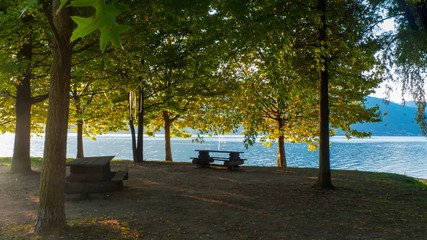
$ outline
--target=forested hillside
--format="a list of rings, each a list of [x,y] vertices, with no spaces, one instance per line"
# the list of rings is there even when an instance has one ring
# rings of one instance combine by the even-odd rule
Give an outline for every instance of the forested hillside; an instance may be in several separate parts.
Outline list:
[[[372,107],[378,105],[382,114],[382,121],[375,123],[359,123],[354,125],[357,130],[362,131],[367,131],[371,132],[373,136],[416,136],[421,135],[421,131],[415,120],[416,112],[417,110],[415,106],[409,102],[404,105],[392,102],[385,102],[383,99],[371,97],[368,97],[366,104],[368,107]]]

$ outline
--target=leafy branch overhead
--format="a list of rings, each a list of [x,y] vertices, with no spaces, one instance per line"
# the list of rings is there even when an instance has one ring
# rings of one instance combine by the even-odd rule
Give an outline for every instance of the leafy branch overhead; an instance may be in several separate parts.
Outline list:
[[[88,18],[77,16],[73,16],[72,19],[79,25],[73,32],[71,37],[71,41],[84,37],[98,29],[101,33],[100,38],[100,49],[104,51],[109,41],[116,47],[121,47],[121,41],[120,34],[130,29],[130,26],[126,25],[118,24],[115,18],[128,8],[124,5],[116,4],[106,4],[104,0],[73,0],[66,6],[75,7],[94,7],[96,10],[94,15]],[[68,0],[61,0],[61,6],[59,10],[64,7]]]

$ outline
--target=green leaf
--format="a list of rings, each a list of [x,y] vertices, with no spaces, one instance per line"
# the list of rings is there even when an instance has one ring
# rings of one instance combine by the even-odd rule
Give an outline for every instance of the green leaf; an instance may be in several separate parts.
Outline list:
[[[103,52],[110,41],[115,47],[121,47],[121,41],[120,34],[130,29],[130,26],[118,24],[115,19],[120,13],[127,9],[127,7],[123,5],[117,4],[107,4],[102,0],[74,0],[68,5],[75,7],[94,7],[96,10],[94,16],[86,18],[77,16],[73,16],[72,18],[78,25],[77,29],[74,30],[71,37],[71,41],[84,37],[89,34],[98,29],[101,33],[100,40],[100,47]]]
[[[23,8],[21,12],[20,17],[27,12],[28,9],[34,5],[36,5],[38,2],[38,0],[29,0],[27,5]],[[60,0],[60,5],[56,12],[57,13],[67,4],[69,0]],[[0,4],[4,2],[2,1],[1,1]]]
[[[73,21],[77,23],[78,25],[77,29],[74,30],[71,39],[71,41],[73,41],[79,38],[82,38],[91,33],[97,29],[100,28],[101,24],[99,22],[95,22],[94,19],[90,18],[86,18],[77,16],[72,16]]]
[[[63,9],[61,8],[64,8],[66,4],[67,4],[69,0],[60,0],[60,5],[56,12],[57,13]]]
[[[72,0],[72,3],[71,1],[70,6],[77,7],[91,7],[91,6],[96,8],[96,6],[101,2],[98,0],[93,1],[89,0]],[[67,1],[65,0],[60,0],[63,1]]]
[[[24,14],[25,14],[28,9],[34,5],[37,4],[37,0],[29,0],[28,4],[27,4],[21,12],[20,17]]]

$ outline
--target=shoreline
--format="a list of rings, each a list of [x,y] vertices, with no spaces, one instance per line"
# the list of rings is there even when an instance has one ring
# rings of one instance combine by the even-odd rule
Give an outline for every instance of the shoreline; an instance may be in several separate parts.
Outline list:
[[[342,140],[333,142],[331,149],[331,163],[332,169],[342,169],[396,173],[418,178],[427,179],[427,162],[423,160],[427,154],[426,147],[427,142],[425,137],[415,137],[418,142],[414,142],[413,137],[404,137],[403,142],[398,139],[402,137],[385,137],[381,136],[365,139],[355,139],[347,140],[343,137],[335,137]],[[241,139],[237,141],[227,140],[218,142],[218,138],[205,139],[205,144],[192,143],[190,139],[172,139],[172,159],[184,162],[189,162],[191,157],[196,157],[195,149],[217,149],[219,143],[221,150],[243,151],[242,158],[248,159],[244,165],[249,166],[276,166],[276,158],[277,150],[274,146],[270,148],[257,143],[248,149],[244,148]],[[85,156],[100,156],[113,155],[118,159],[132,160],[131,145],[129,137],[118,137],[111,135],[101,135],[94,141],[85,139]],[[285,149],[289,167],[318,167],[318,152],[309,152],[305,144],[288,144]],[[164,151],[163,140],[159,138],[149,138],[144,145],[144,159],[164,160]],[[0,155],[11,156],[13,147],[13,138],[3,141],[0,134]],[[31,156],[43,156],[43,138],[32,139]],[[68,140],[68,150],[67,157],[74,158],[76,145],[74,136]]]
[[[359,172],[376,173],[395,174],[417,179],[426,183],[427,183],[427,173],[426,171],[426,176],[421,177],[408,175],[394,172],[374,171],[365,170],[351,169],[347,169],[331,168],[332,171],[352,171]],[[170,162],[159,160],[144,160],[144,162],[163,163],[176,163],[180,164],[183,163],[187,164],[191,164],[191,161],[174,161]],[[245,164],[241,165],[241,167],[262,167],[277,168],[277,166],[267,166],[251,165],[245,163]],[[2,166],[2,161],[6,161],[10,163],[12,157],[1,157],[0,155],[0,166]],[[296,166],[288,166],[288,168],[297,168],[306,169],[304,168],[311,169],[315,170],[319,168],[312,167]],[[33,162],[33,168],[36,167],[37,169],[37,165],[41,167],[41,157],[30,157],[33,159],[39,159],[37,163],[36,161],[36,165],[35,167]],[[131,163],[133,164],[133,160],[127,159],[117,159],[115,158],[111,161],[122,161],[126,162]],[[73,158],[66,158],[69,159],[75,159]]]

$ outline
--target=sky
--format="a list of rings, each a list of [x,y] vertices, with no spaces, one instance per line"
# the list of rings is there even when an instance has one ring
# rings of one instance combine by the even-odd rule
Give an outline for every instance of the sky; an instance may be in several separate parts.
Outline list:
[[[386,91],[387,93],[387,88],[391,88],[392,90],[388,99],[389,100],[396,103],[402,103],[403,101],[402,93],[401,88],[402,90],[402,85],[399,83],[387,83],[383,82],[380,86],[379,88],[375,89],[375,93],[374,93],[369,96],[380,98],[386,98],[387,96]],[[380,28],[379,33],[381,33],[387,31],[391,31],[395,30],[394,23],[394,19],[388,19],[378,25]],[[413,99],[410,95],[406,94],[404,96],[404,100],[407,101],[412,101]]]
[[[399,103],[399,104],[403,103],[402,91],[401,90],[402,86],[400,83],[381,83],[380,87],[376,89],[375,88],[375,93],[374,93],[369,96],[380,98],[387,98],[387,93],[386,95],[387,89],[387,84],[392,90],[388,99],[392,102]],[[412,101],[413,99],[410,95],[406,94],[405,93],[404,100],[407,101]]]

